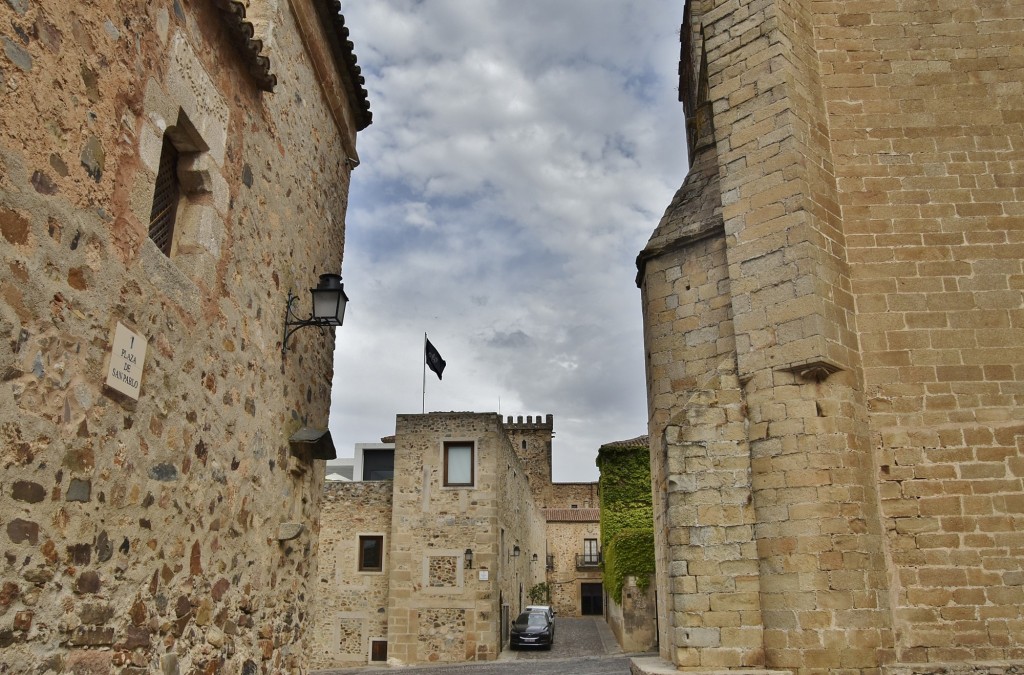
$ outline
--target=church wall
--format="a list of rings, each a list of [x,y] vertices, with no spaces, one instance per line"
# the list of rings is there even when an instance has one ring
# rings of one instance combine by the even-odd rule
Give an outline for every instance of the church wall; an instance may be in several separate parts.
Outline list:
[[[1022,137],[1017,106],[1024,67],[1010,37],[1021,28],[1022,8],[816,3],[765,0],[743,3],[696,0],[687,4],[695,22],[682,33],[700,42],[684,61],[698,79],[700,45],[707,49],[706,109],[699,95],[687,99],[691,139],[699,140],[690,174],[638,262],[644,311],[662,645],[661,653],[682,667],[767,667],[800,671],[900,669],[987,668],[986,662],[1021,659],[1019,560],[1021,416],[1019,325],[1022,297],[1019,181],[1014,178]],[[728,265],[722,290],[736,342],[715,353],[710,325],[696,350],[678,350],[716,306],[706,299],[672,315],[683,303],[669,281],[719,266],[705,251],[718,241]],[[724,237],[708,236],[716,211],[706,203],[718,190]],[[740,617],[715,616],[715,595],[730,598]],[[700,348],[721,357],[713,370],[701,356]],[[696,384],[683,378],[690,370],[703,374]]]
[[[1024,500],[1024,384],[1024,310],[1022,274],[1024,211],[1019,166],[1024,139],[1024,118],[1020,114],[1024,69],[1018,38],[1024,22],[1024,5],[1008,4],[895,8],[819,5],[813,17],[856,306],[883,523],[891,559],[898,656],[901,661],[942,662],[1024,658],[1024,598],[1021,526]]]
[[[327,428],[334,337],[314,331],[296,333],[282,357],[280,335],[289,288],[306,308],[318,273],[340,271],[349,180],[345,146],[353,147],[355,128],[341,128],[325,100],[289,3],[279,5],[274,56],[278,87],[272,95],[257,88],[215,3],[32,2],[0,3],[0,121],[0,455],[4,468],[0,486],[1,549],[0,642],[7,672],[304,672],[323,463],[292,455],[287,438],[302,425]],[[177,249],[168,258],[146,236],[163,131],[185,115],[192,140],[204,146],[183,174],[193,183],[179,213]],[[113,330],[119,322],[148,341],[138,401],[104,386]]]

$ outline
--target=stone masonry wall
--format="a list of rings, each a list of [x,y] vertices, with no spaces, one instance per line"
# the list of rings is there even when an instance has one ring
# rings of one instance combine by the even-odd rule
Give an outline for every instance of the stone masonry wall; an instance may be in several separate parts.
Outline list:
[[[553,415],[549,414],[542,420],[541,416],[507,416],[504,426],[510,440],[526,471],[536,504],[540,508],[569,508],[574,504],[581,508],[597,507],[596,482],[572,483],[552,483],[552,457]]]
[[[321,520],[318,566],[318,583],[311,643],[310,666],[323,669],[354,663],[365,663],[370,659],[369,641],[374,638],[387,639],[388,565],[392,510],[392,481],[368,481],[364,482],[329,482],[325,484]],[[382,572],[359,571],[359,535],[382,535],[384,539],[384,568]]]
[[[279,89],[270,95],[255,87],[214,3],[104,1],[72,5],[44,0],[0,2],[0,266],[0,508],[1,548],[0,645],[6,672],[303,672],[323,464],[291,456],[287,439],[301,425],[327,427],[334,339],[311,330],[297,334],[281,357],[282,318],[288,289],[303,295],[319,273],[340,270],[349,174],[342,146],[354,140],[355,129],[341,131],[324,100],[287,2],[277,5],[274,56]],[[180,122],[184,113],[207,148],[185,174],[199,181],[179,212],[180,236],[176,255],[164,256],[146,236],[162,129]],[[113,327],[120,322],[149,340],[138,402],[102,386]],[[305,526],[296,539],[278,542],[279,526],[286,521]]]
[[[1024,302],[1020,167],[1024,128],[1020,107],[1024,66],[1017,38],[1024,23],[1024,3],[906,3],[691,0],[683,35],[696,43],[684,57],[688,124],[696,141],[693,168],[638,262],[643,295],[655,511],[662,654],[681,667],[768,667],[798,671],[981,670],[1024,659],[1020,540],[1024,469],[1024,391],[1020,367]]]
[[[529,560],[533,552],[543,552],[543,527],[531,497],[526,474],[503,428],[500,417],[494,414],[462,413],[433,413],[425,415],[399,415],[396,422],[394,498],[390,549],[388,622],[389,660],[399,663],[495,660],[501,648],[500,623],[502,599],[516,608],[521,587],[535,583]],[[473,488],[443,487],[443,443],[447,440],[472,441],[475,448],[475,472]],[[465,569],[464,552],[468,547],[474,551],[474,569]],[[520,557],[509,558],[514,545],[520,546]],[[449,572],[454,563],[454,580]]]
[[[910,4],[904,7],[826,4],[816,6],[813,21],[856,305],[883,523],[891,558],[897,659],[903,662],[949,662],[1024,659],[1024,537],[1024,348],[1024,182],[1020,171],[1024,157],[1024,57],[1018,37],[1024,29],[1024,2]]]
[[[600,541],[600,522],[547,522],[547,537],[548,553],[554,556],[554,569],[547,574],[547,581],[551,590],[551,604],[559,616],[573,617],[581,615],[580,583],[599,583],[603,580],[600,567],[576,569],[576,556],[584,554],[584,539],[590,538]]]
[[[653,651],[657,644],[657,623],[655,607],[655,587],[653,583],[642,590],[637,586],[635,577],[628,577],[623,587],[622,604],[618,604],[613,598],[609,597],[606,609],[607,621],[621,648],[627,653],[639,653]]]

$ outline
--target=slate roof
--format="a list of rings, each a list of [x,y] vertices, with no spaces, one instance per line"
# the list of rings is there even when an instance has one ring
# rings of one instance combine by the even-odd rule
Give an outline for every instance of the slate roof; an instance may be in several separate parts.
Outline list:
[[[345,86],[347,94],[355,109],[357,132],[372,124],[372,114],[363,76],[357,60],[341,8],[340,0],[314,0],[314,5],[325,30],[336,66]],[[264,46],[261,40],[254,38],[254,29],[252,23],[246,20],[245,5],[239,0],[214,0],[248,67],[250,74],[259,88],[271,93],[277,83],[277,77],[271,70],[270,60],[264,53]]]
[[[599,522],[600,518],[600,510],[596,508],[548,508],[542,509],[546,522]]]

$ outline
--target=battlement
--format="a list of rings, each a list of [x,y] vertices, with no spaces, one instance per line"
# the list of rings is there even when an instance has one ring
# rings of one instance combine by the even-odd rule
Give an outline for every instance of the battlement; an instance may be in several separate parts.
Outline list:
[[[516,417],[508,416],[504,424],[505,428],[511,430],[553,430],[553,414],[548,414],[542,419],[541,415],[533,416],[525,416],[525,422],[522,415]]]

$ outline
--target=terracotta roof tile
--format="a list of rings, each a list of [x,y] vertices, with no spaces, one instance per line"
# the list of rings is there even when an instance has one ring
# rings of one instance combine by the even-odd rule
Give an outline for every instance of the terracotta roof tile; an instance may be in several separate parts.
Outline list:
[[[549,522],[599,522],[600,518],[600,511],[596,508],[547,508],[542,510],[546,521]]]
[[[365,128],[372,123],[372,114],[363,76],[355,55],[353,43],[348,39],[349,35],[339,0],[315,0],[314,4],[318,15],[324,26],[333,57],[355,111],[357,131]],[[272,73],[270,60],[263,52],[263,44],[261,40],[254,38],[254,27],[246,18],[245,5],[239,0],[214,0],[221,12],[227,26],[238,46],[251,75],[259,88],[271,93],[277,83],[277,77]]]
[[[277,78],[270,70],[271,65],[268,57],[263,54],[263,41],[254,38],[254,28],[251,22],[247,21],[245,5],[238,0],[215,0],[215,4],[221,12],[223,18],[241,53],[243,60],[248,67],[250,74],[259,88],[268,92],[272,92],[277,83]]]
[[[602,445],[601,448],[645,448],[649,446],[649,438],[646,434],[632,439],[627,440],[610,442]]]

